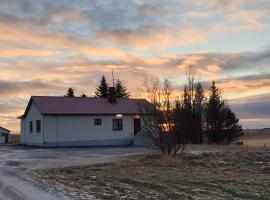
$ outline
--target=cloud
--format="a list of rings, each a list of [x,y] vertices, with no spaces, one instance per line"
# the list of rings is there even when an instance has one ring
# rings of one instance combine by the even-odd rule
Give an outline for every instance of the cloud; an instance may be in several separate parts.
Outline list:
[[[117,0],[112,2],[108,1],[91,1],[91,6],[85,1],[76,2],[60,0],[56,2],[46,1],[38,2],[34,2],[27,0],[9,2],[1,1],[0,18],[0,27],[2,31],[0,38],[1,43],[7,42],[11,45],[16,45],[15,47],[27,45],[36,47],[41,48],[40,51],[57,49],[58,51],[61,49],[63,55],[68,52],[85,54],[89,56],[110,57],[121,57],[129,51],[135,53],[138,51],[162,51],[193,45],[197,45],[206,43],[209,37],[223,31],[246,31],[252,29],[262,31],[268,27],[268,22],[261,22],[267,13],[267,10],[241,10],[234,13],[223,13],[228,19],[231,26],[227,26],[226,23],[220,23],[219,28],[215,28],[217,22],[221,22],[214,17],[218,14],[215,9],[228,10],[235,10],[241,7],[247,3],[241,0],[231,1],[218,1],[214,0],[205,2],[189,1],[178,2],[177,0],[172,0],[168,3],[161,1],[154,2],[150,1],[123,1]],[[190,17],[199,17],[200,21],[188,19]],[[234,24],[236,20],[243,24]],[[195,8],[190,13],[191,8]]]
[[[210,5],[211,5],[218,9],[219,10],[228,12],[226,11],[234,11],[240,8],[245,2],[245,0],[236,0],[232,1],[224,0],[211,0],[206,2],[210,2]]]
[[[244,10],[233,13],[229,15],[230,20],[234,22],[238,21],[237,27],[232,28],[235,32],[250,31],[261,31],[266,30],[269,26],[269,24],[265,22],[261,22],[263,21],[261,20],[270,15],[270,10],[264,9],[262,9],[258,10]],[[227,28],[230,29],[230,28],[231,27]]]
[[[20,81],[13,82],[4,80],[0,80],[0,95],[6,97],[15,95],[18,96],[24,96],[28,94],[29,96],[34,95],[42,95],[45,93],[49,94],[50,93],[57,93],[56,91],[63,88],[62,84],[61,86],[61,81],[59,82],[55,81],[55,83],[50,83],[43,81],[38,80]]]
[[[187,15],[189,17],[202,18],[206,18],[216,15],[214,12],[200,12],[196,11],[198,12],[188,12]]]
[[[23,49],[14,48],[13,50],[6,49],[2,47],[3,49],[2,51],[4,56],[12,56],[12,52],[16,56],[49,56],[53,55],[53,50],[63,54],[67,51],[79,52],[90,56],[113,57],[117,57],[121,56],[125,54],[122,50],[112,47],[102,47],[88,41],[82,41],[68,36],[63,34],[47,34],[39,33],[36,27],[31,27],[31,29],[9,24],[3,23],[0,22],[1,35],[0,36],[0,41],[4,42],[8,42],[12,44],[16,43],[17,46],[26,46],[24,45],[35,47],[35,50]],[[42,50],[45,48],[46,50]]]
[[[52,22],[63,23],[73,21],[83,23],[88,21],[89,19],[85,13],[77,10],[67,9],[63,9],[65,10],[59,10],[59,11],[54,13],[50,18]]]
[[[178,47],[185,46],[193,44],[204,43],[206,40],[205,36],[199,31],[195,29],[191,29],[173,30],[169,31],[164,29],[158,30],[160,29],[150,29],[146,28],[141,30],[128,30],[130,29],[103,32],[98,35],[99,38],[103,38],[121,44],[125,44],[130,46],[136,49],[143,50],[155,49],[159,50],[163,50],[169,47]],[[156,44],[158,40],[158,45]]]
[[[233,103],[231,106],[233,110],[237,115],[240,119],[240,122],[244,127],[249,128],[256,128],[269,127],[269,123],[268,123],[270,119],[269,112],[270,114],[270,104],[269,99],[270,97],[268,93],[267,95],[263,95],[263,97],[258,95],[254,96],[254,98],[246,98],[247,102],[243,101],[245,99],[242,99],[242,103],[240,102]]]
[[[161,1],[157,4],[152,2],[120,1],[108,2],[92,1],[89,7],[86,2],[81,2],[75,5],[71,2],[67,3],[64,1],[58,1],[59,3],[44,2],[39,4],[36,3],[32,4],[28,1],[23,1],[24,3],[19,2],[15,4],[3,3],[8,10],[12,10],[17,14],[7,13],[2,16],[2,22],[6,22],[8,26],[4,23],[0,27],[4,32],[3,36],[0,40],[12,42],[19,44],[22,40],[30,45],[46,46],[48,48],[76,48],[82,53],[87,53],[94,56],[106,55],[110,51],[114,55],[124,54],[123,52],[119,53],[121,48],[125,48],[123,44],[129,45],[129,47],[139,50],[164,49],[162,46],[174,47],[202,43],[206,41],[205,35],[201,31],[194,28],[181,26],[181,18],[177,17],[180,22],[176,24],[169,21],[174,18],[173,14],[178,12],[177,9],[180,4],[176,2],[174,7],[172,4],[166,4]],[[33,7],[34,13],[28,14],[28,6]],[[37,9],[43,14],[36,14]],[[13,37],[19,34],[21,38]],[[159,46],[156,45],[156,41],[160,42]],[[171,27],[175,27],[174,31]]]
[[[225,73],[224,75],[242,76],[247,75],[246,73],[254,74],[254,71],[261,73],[269,72],[270,60],[270,49],[265,49],[260,51],[254,52],[250,52],[228,53],[203,53],[193,54],[182,56],[183,63],[179,66],[181,70],[186,64],[192,64],[201,67],[211,65],[218,66],[218,71],[224,71]]]
[[[59,52],[56,51],[40,50],[22,49],[18,48],[8,48],[10,49],[5,49],[1,50],[0,48],[0,57],[19,57],[23,56],[38,57],[45,57],[54,56],[58,54]]]
[[[270,89],[270,79],[257,79],[253,80],[237,80],[223,81],[219,82],[221,88],[225,91],[227,95],[240,96],[251,96],[255,94],[260,94],[267,93]],[[239,94],[239,91],[241,91],[241,94]]]
[[[142,80],[146,77],[165,76],[171,78],[174,82],[174,88],[180,88],[185,82],[185,66],[191,64],[196,66],[203,82],[215,79],[222,88],[227,98],[233,102],[246,103],[247,99],[253,99],[247,103],[254,103],[259,97],[269,93],[270,55],[270,49],[255,50],[261,45],[267,45],[270,41],[267,37],[269,30],[269,1],[265,0],[252,1],[248,0],[227,1],[223,0],[187,0],[181,1],[175,0],[161,1],[127,0],[101,1],[97,0],[87,1],[79,1],[61,0],[55,1],[45,0],[41,1],[23,0],[1,0],[0,5],[0,95],[0,108],[3,112],[0,122],[15,127],[14,117],[18,111],[15,105],[25,106],[30,95],[64,95],[68,87],[75,87],[77,96],[83,93],[92,95],[101,75],[105,74],[109,82],[111,82],[111,69],[115,69],[115,76],[120,78],[128,87],[132,94],[136,94],[136,89],[142,85]]]
[[[14,113],[16,114],[21,111],[23,110],[21,106],[14,105],[12,104],[4,103],[0,103],[0,108],[1,116],[8,114],[11,115],[9,114],[14,114]]]

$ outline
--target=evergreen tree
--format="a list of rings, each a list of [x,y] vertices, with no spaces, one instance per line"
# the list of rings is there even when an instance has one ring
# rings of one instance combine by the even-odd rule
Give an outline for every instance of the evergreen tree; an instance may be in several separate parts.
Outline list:
[[[96,91],[95,93],[97,97],[104,98],[108,98],[108,85],[106,81],[105,76],[103,75],[100,81],[100,83],[98,87],[97,86]]]
[[[225,110],[225,121],[224,138],[224,143],[230,143],[235,140],[236,140],[241,136],[244,134],[242,128],[240,124],[239,126],[239,120],[236,116],[234,112],[227,106]]]
[[[209,89],[210,90],[210,94],[208,104],[207,102],[206,116],[207,134],[209,143],[219,143],[219,134],[221,130],[221,126],[223,115],[223,109],[225,105],[224,101],[221,98],[221,94],[220,90],[216,87],[215,81],[213,81],[212,84]]]
[[[65,96],[66,97],[75,97],[74,93],[74,89],[72,88],[68,88],[67,92]]]
[[[217,88],[215,82],[213,81],[211,86],[210,89],[210,95],[206,110],[206,122],[208,141],[210,143],[229,143],[236,139],[243,134],[242,129],[238,122],[239,122],[238,118],[236,116],[226,104],[222,98],[220,90]]]
[[[198,82],[195,89],[195,95],[193,105],[193,114],[194,130],[196,137],[196,142],[197,144],[201,144],[202,143],[203,127],[203,123],[204,107],[204,91],[202,86],[200,82]]]
[[[192,114],[192,110],[191,95],[188,89],[188,87],[189,86],[185,85],[182,97],[182,115],[183,115],[182,119],[184,132],[186,137],[186,141],[189,143],[193,143],[193,127]]]
[[[118,79],[115,85],[115,90],[117,99],[118,98],[129,97],[130,94],[128,93],[126,88],[119,79]]]
[[[117,102],[116,97],[117,99],[115,87],[109,87],[108,100],[110,103],[116,103]]]
[[[187,140],[186,139],[185,130],[184,121],[183,108],[180,101],[178,100],[177,99],[175,103],[174,116],[174,121],[175,127],[174,125],[174,130],[176,133],[177,139],[179,143],[181,143],[185,144]]]

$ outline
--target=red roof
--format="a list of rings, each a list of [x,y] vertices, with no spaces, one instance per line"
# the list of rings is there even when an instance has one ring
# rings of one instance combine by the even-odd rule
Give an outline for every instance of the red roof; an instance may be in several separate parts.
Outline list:
[[[54,115],[103,115],[126,114],[137,114],[139,106],[141,103],[150,105],[150,103],[144,99],[140,99],[120,98],[117,99],[117,103],[109,103],[107,99],[94,97],[64,97],[42,96],[32,96],[29,102],[25,112],[20,118],[24,118],[28,111],[32,102],[36,105],[41,114]]]

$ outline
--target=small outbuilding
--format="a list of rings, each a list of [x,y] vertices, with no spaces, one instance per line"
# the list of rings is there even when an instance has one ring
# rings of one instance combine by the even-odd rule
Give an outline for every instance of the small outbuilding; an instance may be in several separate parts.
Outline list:
[[[8,144],[9,143],[10,133],[11,131],[5,128],[1,127],[0,128],[0,144]]]
[[[133,144],[133,138],[141,129],[142,124],[138,114],[138,108],[140,104],[149,104],[146,100],[142,99],[119,98],[112,102],[105,98],[87,97],[61,97],[39,96],[32,96],[23,115],[19,117],[21,120],[21,131],[20,140],[22,144],[41,146],[51,146],[55,147],[62,146],[102,146],[125,145],[129,145]]]

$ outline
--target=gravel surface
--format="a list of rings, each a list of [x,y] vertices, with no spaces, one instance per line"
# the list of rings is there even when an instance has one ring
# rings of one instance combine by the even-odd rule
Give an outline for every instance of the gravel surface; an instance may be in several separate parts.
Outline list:
[[[38,199],[41,200],[70,199],[61,191],[53,192],[38,180],[34,182],[28,174],[32,171],[35,170],[55,168],[60,168],[70,166],[83,165],[99,163],[113,162],[124,156],[134,155],[148,153],[152,151],[141,147],[114,147],[92,148],[39,148],[11,145],[0,145],[0,199],[6,199],[34,200]]]

